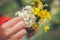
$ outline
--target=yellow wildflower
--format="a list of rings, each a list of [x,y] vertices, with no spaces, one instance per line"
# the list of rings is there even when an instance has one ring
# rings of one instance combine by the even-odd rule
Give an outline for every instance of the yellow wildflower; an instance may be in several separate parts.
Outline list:
[[[31,5],[34,5],[35,3],[36,2],[31,2]]]
[[[50,13],[46,10],[42,10],[41,13],[42,17],[46,18],[51,19],[51,17]]]
[[[38,16],[42,19],[39,20],[43,23],[44,23],[44,19],[47,18],[48,18],[50,21],[51,17],[50,13],[46,10],[41,10],[39,14],[38,12]]]
[[[46,25],[44,28],[44,32],[46,32],[50,29],[49,25]]]
[[[42,2],[38,2],[37,6],[40,7],[40,10],[43,6]]]
[[[41,22],[44,23],[44,19],[46,15],[44,14],[46,13],[43,9],[42,11],[41,9],[40,14],[37,15],[41,18]]]
[[[40,11],[39,7],[35,7],[34,10],[33,14],[36,15],[37,15],[41,12]]]
[[[47,14],[47,11],[45,10],[41,10],[41,14],[44,16],[48,15]]]

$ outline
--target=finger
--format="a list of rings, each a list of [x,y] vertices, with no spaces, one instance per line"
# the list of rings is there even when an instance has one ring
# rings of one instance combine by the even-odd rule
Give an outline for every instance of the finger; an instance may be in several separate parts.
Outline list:
[[[19,39],[23,37],[26,33],[26,31],[27,30],[23,29],[21,30],[11,37]]]
[[[26,33],[26,31],[27,30],[23,29],[21,30],[15,34],[11,36],[10,37],[10,38],[17,39],[18,39],[22,40],[22,38]],[[21,38],[21,39],[20,39],[20,38]]]
[[[2,28],[5,29],[6,29],[13,26],[15,24],[24,19],[21,17],[17,17],[15,18],[14,18],[7,22],[2,25]]]
[[[23,40],[23,38],[19,39],[22,40]]]
[[[23,38],[17,39],[18,38],[8,37],[10,38],[6,38],[6,40],[23,40]]]
[[[25,27],[25,25],[23,21],[21,21],[12,27],[6,30],[5,33],[7,36],[12,35]]]

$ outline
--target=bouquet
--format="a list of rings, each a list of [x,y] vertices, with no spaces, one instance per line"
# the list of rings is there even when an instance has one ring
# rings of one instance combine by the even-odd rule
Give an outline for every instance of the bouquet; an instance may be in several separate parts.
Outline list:
[[[25,7],[22,7],[22,9],[16,12],[15,16],[21,16],[25,19],[22,21],[24,21],[26,25],[25,28],[27,30],[29,37],[33,31],[33,35],[34,34],[34,30],[36,30],[40,27],[42,27],[40,26],[45,24],[43,23],[47,23],[45,22],[51,20],[51,15],[49,11],[46,11],[48,10],[43,8],[46,6],[48,6],[48,4],[44,4],[39,0],[33,0],[30,5],[26,5]],[[47,25],[43,27],[44,32],[46,32],[50,29],[49,25]]]

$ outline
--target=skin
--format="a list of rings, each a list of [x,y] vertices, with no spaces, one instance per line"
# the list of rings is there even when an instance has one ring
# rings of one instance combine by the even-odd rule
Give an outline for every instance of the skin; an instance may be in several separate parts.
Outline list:
[[[24,29],[25,25],[23,21],[23,18],[21,17],[18,17],[14,18],[8,21],[1,25],[0,32],[0,40],[23,40],[22,36],[23,37],[26,33],[26,30]]]

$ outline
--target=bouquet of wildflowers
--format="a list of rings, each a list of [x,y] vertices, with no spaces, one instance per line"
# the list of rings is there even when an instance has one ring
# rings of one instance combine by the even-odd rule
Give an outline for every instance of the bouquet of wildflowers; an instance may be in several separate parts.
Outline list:
[[[40,0],[33,0],[30,5],[28,5],[22,8],[22,9],[16,12],[16,14],[15,14],[16,16],[22,16],[24,18],[24,21],[26,25],[25,28],[27,28],[29,33],[32,31],[33,32],[32,30],[34,30],[42,26],[41,25],[44,25],[44,23],[46,23],[47,19],[48,21],[51,20],[51,15],[50,12],[45,9],[43,9],[44,8],[44,6],[48,6],[48,4],[43,5],[43,3]],[[47,32],[50,28],[49,25],[44,26],[44,28],[43,28],[44,32]],[[29,31],[30,31],[30,32]]]

